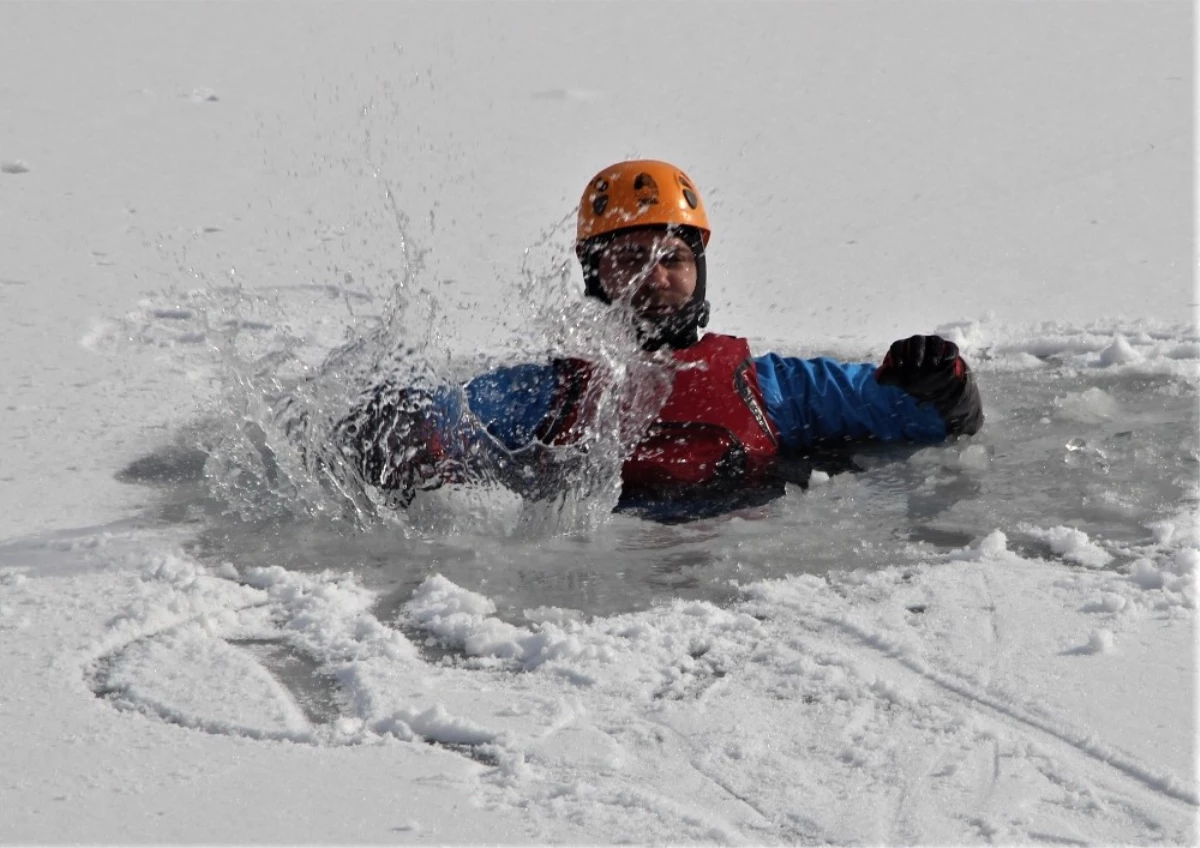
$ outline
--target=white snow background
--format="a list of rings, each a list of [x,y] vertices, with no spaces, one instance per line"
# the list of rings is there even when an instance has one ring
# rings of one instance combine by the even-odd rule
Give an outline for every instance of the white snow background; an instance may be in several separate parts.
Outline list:
[[[1191,3],[901,3],[3,4],[0,8],[0,843],[230,843],[1195,844],[1198,795],[1195,767],[1196,382],[1199,357],[1193,279],[1193,8]],[[895,337],[939,330],[959,342],[977,370],[989,419],[982,434],[953,444],[870,458],[863,473],[820,478],[765,508],[676,528],[620,517],[569,533],[514,531],[515,504],[426,499],[464,521],[357,528],[294,516],[267,531],[225,518],[202,476],[152,471],[245,415],[261,369],[310,363],[361,333],[399,291],[431,362],[494,361],[524,344],[538,283],[570,257],[570,218],[583,185],[599,167],[630,155],[668,159],[686,168],[705,193],[714,230],[708,263],[714,330],[749,335],[756,350],[877,360]]]

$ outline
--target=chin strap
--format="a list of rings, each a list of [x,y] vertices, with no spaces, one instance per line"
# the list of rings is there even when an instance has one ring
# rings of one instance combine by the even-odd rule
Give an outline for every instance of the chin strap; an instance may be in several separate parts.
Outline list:
[[[686,304],[679,311],[660,322],[653,323],[642,320],[637,323],[637,335],[644,351],[653,351],[666,347],[681,349],[689,347],[698,341],[700,329],[708,325],[710,309],[708,301],[694,299]]]

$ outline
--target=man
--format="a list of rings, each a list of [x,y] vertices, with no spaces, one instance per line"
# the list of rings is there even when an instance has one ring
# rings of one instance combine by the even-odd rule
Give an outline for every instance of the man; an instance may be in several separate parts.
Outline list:
[[[663,161],[641,160],[618,163],[600,172],[587,185],[579,207],[576,252],[582,266],[586,295],[627,313],[642,349],[659,354],[669,372],[661,408],[622,463],[620,509],[670,504],[669,516],[696,516],[779,494],[785,481],[804,483],[811,464],[832,458],[845,461],[847,447],[869,441],[937,443],[952,435],[976,433],[984,419],[973,375],[954,344],[934,335],[895,341],[881,365],[766,355],[753,357],[746,339],[701,332],[708,322],[705,251],[711,234],[703,202],[693,182],[681,169]],[[502,368],[473,379],[462,391],[415,392],[388,385],[374,387],[336,429],[342,457],[364,483],[395,493],[405,506],[417,490],[464,478],[465,469],[485,455],[532,456],[529,447],[586,447],[604,385],[592,361],[564,357],[549,363]],[[536,460],[500,463],[521,468],[504,481],[532,497],[547,495]]]

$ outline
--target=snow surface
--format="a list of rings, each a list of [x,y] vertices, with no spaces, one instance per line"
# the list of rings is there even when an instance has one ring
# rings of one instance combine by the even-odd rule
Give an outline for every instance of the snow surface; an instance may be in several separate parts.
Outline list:
[[[0,599],[0,842],[1195,844],[1197,363],[1193,266],[1193,7],[1186,3],[930,4],[897,3],[611,4],[7,4],[0,39]],[[769,507],[675,529],[620,516],[568,534],[524,522],[519,502],[436,493],[404,525],[352,528],[321,515],[235,521],[224,511],[237,480],[201,471],[195,450],[244,420],[264,422],[259,386],[309,370],[405,297],[406,341],[439,370],[527,345],[528,299],[569,256],[570,215],[581,186],[599,166],[632,154],[676,160],[704,187],[715,229],[709,266],[715,329],[750,335],[756,350],[877,358],[895,336],[940,330],[962,344],[978,371],[990,422],[978,437],[935,449],[867,455],[861,475],[823,475]]]

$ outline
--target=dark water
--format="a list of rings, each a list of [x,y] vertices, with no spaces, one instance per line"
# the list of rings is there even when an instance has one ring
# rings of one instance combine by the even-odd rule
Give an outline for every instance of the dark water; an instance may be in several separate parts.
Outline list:
[[[152,522],[193,529],[192,553],[206,563],[238,566],[280,565],[290,569],[352,571],[381,593],[382,616],[402,604],[421,581],[435,572],[493,599],[501,617],[519,623],[527,612],[554,606],[585,617],[638,610],[668,598],[697,598],[722,603],[736,595],[736,584],[789,574],[910,564],[941,558],[998,528],[1008,534],[1010,547],[1028,555],[1055,556],[1035,531],[1062,525],[1081,530],[1115,557],[1109,567],[1121,567],[1154,541],[1153,523],[1196,511],[1198,464],[1198,414],[1194,385],[1184,378],[1049,365],[1036,370],[978,372],[988,418],[984,430],[974,437],[927,448],[873,446],[855,455],[861,471],[838,475],[804,489],[794,485],[772,503],[686,524],[663,525],[620,514],[573,532],[559,517],[502,490],[422,493],[413,505],[413,521],[402,515],[365,527],[336,516],[280,512],[253,521],[235,514],[205,474],[205,455],[184,437],[177,448],[142,458],[121,473],[128,484],[154,486],[160,494]]]

